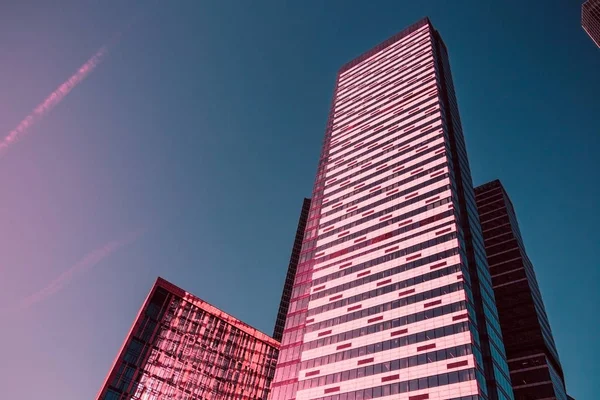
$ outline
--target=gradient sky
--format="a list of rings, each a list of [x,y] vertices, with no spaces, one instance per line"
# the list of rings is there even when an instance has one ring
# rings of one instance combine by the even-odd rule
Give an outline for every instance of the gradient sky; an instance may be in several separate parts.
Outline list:
[[[89,0],[45,1],[11,0],[0,5],[0,133],[2,138],[119,31],[124,34],[101,64],[54,109],[0,157],[0,352],[2,356],[0,398],[93,400],[138,309],[158,274],[263,331],[271,334],[303,196],[310,196],[337,68],[423,16],[429,16],[447,44],[475,185],[500,177],[513,200],[529,255],[534,264],[571,393],[577,400],[597,398],[600,388],[600,343],[597,339],[600,299],[599,234],[600,161],[600,52],[580,27],[580,1],[361,1],[151,1]]]

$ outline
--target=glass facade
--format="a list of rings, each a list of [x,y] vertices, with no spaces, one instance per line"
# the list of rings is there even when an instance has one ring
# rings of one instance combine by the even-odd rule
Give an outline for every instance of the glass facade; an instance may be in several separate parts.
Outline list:
[[[273,377],[278,353],[279,342],[196,297],[162,279],[158,279],[144,303],[97,397],[98,400],[164,400],[168,399],[205,400],[246,400],[267,399],[270,385]]]
[[[294,240],[294,244],[292,250],[286,276],[275,326],[273,336],[277,341],[281,341],[285,324],[286,316],[288,312],[291,294],[299,260],[301,248],[309,212],[311,200],[306,197],[303,201],[302,207]]]
[[[477,203],[494,292],[496,297],[502,331],[515,398],[528,400],[545,399],[567,400],[563,372],[532,263],[527,256],[512,203],[500,181],[496,180],[480,186],[475,189]]]
[[[582,6],[582,27],[598,47],[600,48],[600,0],[587,0]]]
[[[338,74],[289,303],[270,400],[356,400],[386,398],[415,400],[436,399],[450,400],[513,399],[492,286],[484,250],[463,136],[445,45],[426,17],[342,67]]]

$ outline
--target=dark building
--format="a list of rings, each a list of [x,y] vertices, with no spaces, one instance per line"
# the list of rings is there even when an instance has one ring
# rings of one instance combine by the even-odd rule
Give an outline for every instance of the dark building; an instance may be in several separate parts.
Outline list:
[[[492,280],[515,398],[517,400],[552,399],[567,400],[563,372],[532,264],[527,256],[512,203],[500,181],[496,180],[475,188],[476,197],[490,272]]]
[[[165,399],[214,400],[266,400],[274,373],[279,347],[279,342],[163,279],[158,278],[138,314],[97,397],[98,400],[161,400]]]
[[[353,60],[339,69],[298,263],[293,283],[270,400],[365,400],[377,398],[467,400],[509,400],[513,397],[489,271],[487,264],[446,46],[426,17]]]
[[[589,0],[582,4],[582,26],[583,28],[598,47],[600,48],[600,0]]]
[[[303,203],[292,250],[286,276],[275,326],[273,336],[277,341],[281,341],[285,323],[286,316],[288,312],[290,298],[300,254],[302,243],[310,206],[310,199],[304,198]]]

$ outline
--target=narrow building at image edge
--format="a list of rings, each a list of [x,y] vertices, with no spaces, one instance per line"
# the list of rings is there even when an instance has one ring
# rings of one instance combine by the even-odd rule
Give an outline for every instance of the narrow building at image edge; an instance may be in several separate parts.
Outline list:
[[[496,180],[477,187],[475,191],[489,267],[491,275],[515,398],[516,400],[568,399],[565,388],[564,375],[532,263],[526,254],[515,211],[509,197],[500,181]]]
[[[290,298],[270,400],[362,400],[378,398],[401,400],[446,400],[513,399],[509,375],[485,253],[446,48],[440,36],[426,17],[343,67],[339,70],[313,191],[308,219]]]
[[[596,45],[600,48],[600,0],[588,0],[582,4],[582,26],[583,28]]]
[[[242,400],[266,399],[274,372],[279,346],[277,341],[159,277],[142,307],[97,397],[100,400],[122,400],[129,399],[152,400],[179,399]]]

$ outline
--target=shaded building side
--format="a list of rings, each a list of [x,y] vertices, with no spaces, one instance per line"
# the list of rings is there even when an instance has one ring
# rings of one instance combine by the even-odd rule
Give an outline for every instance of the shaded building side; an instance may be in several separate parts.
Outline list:
[[[293,287],[294,278],[296,274],[303,239],[311,201],[307,197],[303,201],[300,217],[298,223],[286,276],[275,326],[273,336],[277,341],[281,341],[284,329],[285,321],[289,306],[290,298]]]
[[[551,399],[567,400],[563,372],[560,362],[532,263],[526,253],[513,205],[500,181],[496,180],[475,188],[476,197],[490,272],[496,299],[515,399],[520,400]]]

